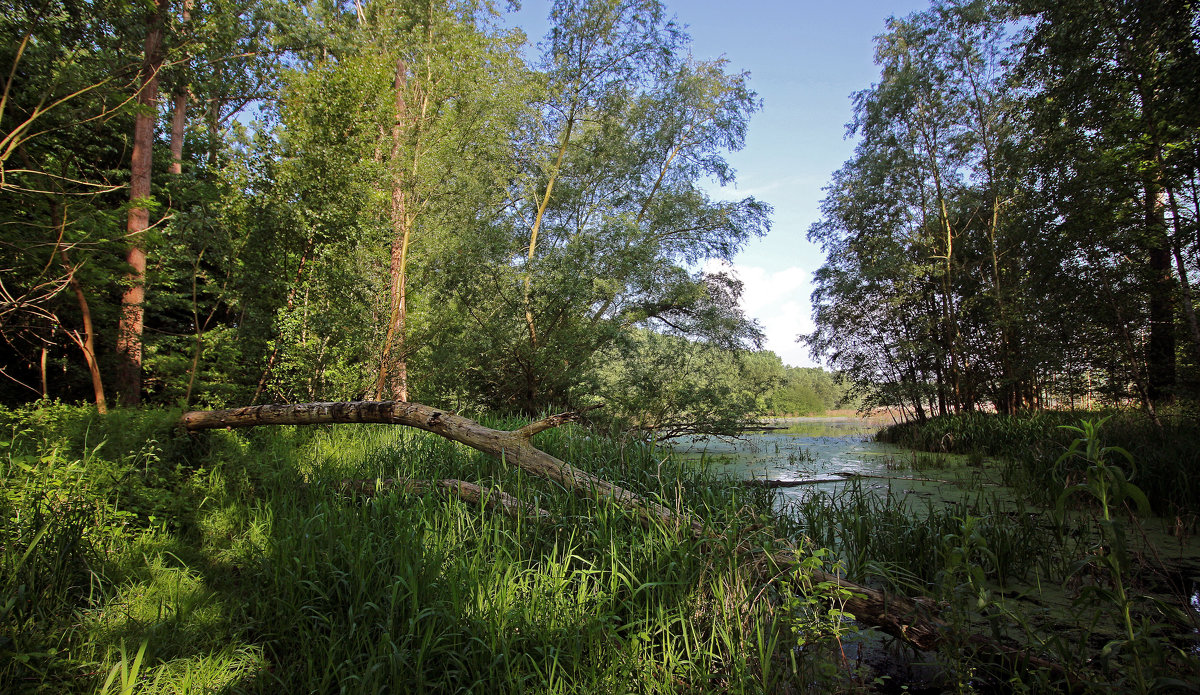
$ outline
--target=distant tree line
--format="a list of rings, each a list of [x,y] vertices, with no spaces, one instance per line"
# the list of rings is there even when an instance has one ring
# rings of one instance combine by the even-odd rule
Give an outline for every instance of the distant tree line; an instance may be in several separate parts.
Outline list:
[[[241,0],[0,0],[0,80],[0,402],[13,403],[44,398],[200,406],[369,398],[411,399],[449,408],[534,412],[609,400],[619,415],[650,424],[650,397],[626,398],[682,369],[684,359],[720,361],[723,378],[755,379],[738,355],[755,346],[762,333],[739,309],[740,283],[731,275],[696,271],[707,259],[731,259],[746,241],[768,231],[770,207],[755,199],[713,200],[703,182],[733,183],[724,154],[742,147],[749,118],[760,106],[745,74],[690,54],[687,36],[658,0],[557,0],[540,59],[526,59],[526,37],[502,23],[499,3],[482,0],[315,0],[297,3]],[[695,399],[734,397],[724,386],[679,384],[689,402],[657,393],[672,420],[714,418]]]
[[[1136,403],[1153,408],[1200,392],[1200,333],[1196,289],[1200,269],[1200,3],[1185,0],[938,0],[926,11],[890,21],[877,42],[878,82],[856,94],[849,132],[861,138],[853,156],[834,176],[809,238],[822,244],[828,259],[815,278],[816,331],[804,337],[814,354],[855,382],[869,404],[902,407],[915,417],[988,408],[1003,412],[1047,406]]]

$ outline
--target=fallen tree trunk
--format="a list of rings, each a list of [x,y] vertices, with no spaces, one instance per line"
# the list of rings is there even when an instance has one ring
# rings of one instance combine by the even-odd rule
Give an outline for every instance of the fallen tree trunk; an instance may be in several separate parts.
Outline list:
[[[496,430],[459,415],[420,404],[400,401],[366,401],[253,406],[226,410],[185,412],[180,425],[190,431],[270,425],[306,425],[340,423],[375,423],[398,424],[425,430],[510,462],[532,474],[552,480],[580,495],[617,504],[633,512],[644,525],[663,523],[688,531],[698,539],[706,536],[702,522],[681,516],[664,506],[579,469],[534,447],[529,440],[536,434],[578,419],[580,412],[555,415],[511,431]],[[936,617],[936,603],[926,597],[908,598],[893,595],[848,581],[836,575],[817,569],[810,572],[813,584],[829,582],[853,592],[842,607],[855,618],[924,651],[942,646],[955,633],[949,625]],[[1066,674],[1061,666],[978,635],[958,636],[1003,661],[1047,669],[1060,676]],[[797,564],[796,552],[790,549],[769,556],[775,568],[768,576],[780,577]],[[435,484],[458,485],[455,495],[464,491],[461,481],[439,481]],[[368,484],[375,490],[376,481],[357,481],[360,494]],[[405,481],[394,485],[420,485],[422,481]]]
[[[940,479],[919,478],[900,476],[877,475],[854,472],[834,472],[833,475],[839,476],[843,479],[875,479],[893,481],[918,482],[923,482],[956,485],[967,481],[959,481]],[[993,483],[976,483],[985,486],[997,486]]]
[[[453,413],[416,403],[397,401],[364,401],[252,406],[225,410],[188,412],[181,417],[181,426],[190,431],[210,429],[249,427],[265,425],[308,425],[338,423],[379,423],[403,425],[425,430],[514,464],[532,474],[557,482],[573,492],[620,505],[637,515],[643,522],[684,523],[698,534],[702,529],[700,523],[681,519],[669,509],[632,492],[572,466],[534,447],[530,441],[532,436],[578,418],[580,413],[558,414],[511,431],[495,430]]]
[[[829,483],[840,483],[845,482],[845,478],[838,477],[834,478],[828,478],[793,480],[751,479],[737,481],[739,484],[752,487],[763,487],[771,489],[786,488]]]

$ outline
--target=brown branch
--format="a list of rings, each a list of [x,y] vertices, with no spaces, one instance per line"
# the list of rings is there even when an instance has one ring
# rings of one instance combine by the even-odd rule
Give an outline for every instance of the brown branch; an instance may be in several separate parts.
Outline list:
[[[527,439],[544,431],[558,427],[569,422],[578,422],[586,412],[603,407],[603,404],[597,404],[582,409],[553,415],[525,426],[514,431],[517,436]]]

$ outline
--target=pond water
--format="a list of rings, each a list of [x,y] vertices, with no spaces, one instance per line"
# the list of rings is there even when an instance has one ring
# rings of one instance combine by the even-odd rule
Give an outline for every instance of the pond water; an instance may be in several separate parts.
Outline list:
[[[860,489],[914,497],[934,506],[959,503],[984,490],[989,498],[999,501],[1014,514],[1041,514],[1047,511],[1030,506],[1011,489],[1001,485],[997,462],[945,454],[930,454],[875,441],[875,435],[891,421],[883,419],[831,418],[796,418],[769,422],[774,429],[748,433],[738,438],[680,438],[671,447],[681,459],[708,467],[719,475],[736,480],[753,479],[800,484],[778,488],[777,505],[781,513],[795,513],[789,507],[811,495],[835,493],[857,478]],[[1200,546],[1195,537],[1177,537],[1169,532],[1178,519],[1145,518],[1137,524],[1131,548],[1134,558],[1154,558],[1155,569],[1150,578],[1171,578],[1170,585],[1152,581],[1136,587],[1146,596],[1179,606],[1189,617],[1196,642],[1190,647],[1194,654],[1200,651]],[[1072,591],[1040,583],[1035,586],[1016,585],[1009,588],[1054,620],[1078,610]]]
[[[904,495],[911,501],[921,500],[932,506],[963,503],[985,490],[987,497],[1000,502],[1016,513],[1044,513],[1048,510],[1030,506],[1011,489],[1001,485],[997,461],[971,460],[966,456],[928,453],[875,441],[875,435],[891,421],[879,419],[809,417],[773,420],[768,425],[780,428],[748,433],[738,438],[680,438],[671,447],[681,459],[705,466],[728,478],[801,483],[778,489],[777,508],[784,513],[792,512],[787,508],[813,494],[836,493],[857,475],[860,489]],[[1183,609],[1200,618],[1200,538],[1173,534],[1172,529],[1179,519],[1148,518],[1138,522],[1134,554],[1151,554],[1164,560],[1183,586],[1192,587]]]
[[[938,471],[933,482],[907,465],[915,456],[934,456],[874,440],[876,433],[891,422],[883,419],[809,417],[773,420],[769,425],[782,428],[749,433],[737,438],[694,437],[677,439],[671,448],[683,459],[712,467],[721,475],[733,479],[756,479],[801,484],[779,488],[781,507],[817,492],[833,492],[846,485],[852,475],[876,480],[881,488],[903,489],[926,498],[945,488],[978,476],[966,476],[957,463],[965,463],[965,457],[938,455],[940,461],[947,469]]]

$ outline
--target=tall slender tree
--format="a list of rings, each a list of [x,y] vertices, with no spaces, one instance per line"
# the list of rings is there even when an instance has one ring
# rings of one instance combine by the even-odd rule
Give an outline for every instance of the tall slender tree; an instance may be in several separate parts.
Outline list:
[[[150,226],[151,187],[155,128],[157,116],[159,73],[163,65],[163,33],[168,7],[168,0],[155,0],[152,11],[147,14],[142,66],[140,75],[130,169],[130,206],[126,228],[128,245],[126,259],[129,269],[126,280],[128,285],[122,296],[116,343],[118,362],[117,385],[119,399],[123,405],[138,405],[142,400],[142,339],[144,320],[146,257],[146,233]]]

